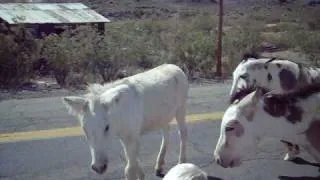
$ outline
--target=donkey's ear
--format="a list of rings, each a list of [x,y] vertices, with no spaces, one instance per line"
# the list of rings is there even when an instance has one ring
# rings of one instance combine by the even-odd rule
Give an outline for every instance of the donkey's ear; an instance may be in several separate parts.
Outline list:
[[[253,93],[248,96],[246,96],[244,100],[241,101],[241,106],[243,110],[243,115],[249,120],[247,121],[252,121],[253,118],[255,114],[256,108],[257,105],[259,101],[263,95],[263,89],[261,89],[257,88]]]
[[[247,105],[243,107],[243,114],[247,119],[248,121],[252,121],[255,114],[255,108],[257,107],[253,106],[255,105],[250,103],[248,104]]]
[[[251,106],[252,106],[256,107],[258,102],[259,102],[259,100],[263,99],[264,95],[268,92],[267,90],[261,87],[257,86],[256,89],[253,94],[250,101]]]
[[[255,106],[257,103],[263,96],[266,92],[267,91],[263,88],[258,86],[257,87],[253,95],[252,100],[252,104],[253,102]]]
[[[74,96],[63,97],[63,102],[66,106],[69,111],[70,114],[75,115],[82,113],[83,113],[84,108],[87,106],[88,102],[85,98]]]
[[[105,93],[101,95],[101,100],[102,106],[106,109],[108,109],[113,106],[119,103],[120,99],[121,99],[122,93],[123,92],[119,91],[118,92],[110,94],[111,93]]]

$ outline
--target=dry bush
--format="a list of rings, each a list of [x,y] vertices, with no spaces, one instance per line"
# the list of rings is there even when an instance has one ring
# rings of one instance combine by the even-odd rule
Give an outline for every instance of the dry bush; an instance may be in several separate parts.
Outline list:
[[[59,35],[55,34],[52,34],[44,38],[42,45],[42,58],[46,59],[49,65],[53,72],[58,84],[62,86],[66,86],[67,84],[66,79],[70,72],[78,67],[78,65],[84,56],[85,54],[84,47],[81,46],[83,42],[75,36],[71,34],[73,34],[72,30],[66,30],[65,32]]]
[[[245,52],[254,51],[258,50],[261,43],[263,39],[261,37],[259,32],[261,31],[260,27],[253,26],[249,24],[243,24],[243,25],[236,27],[235,27],[230,31],[227,32],[223,38],[223,55],[227,57],[229,65],[228,65],[230,73],[240,61],[242,57]]]
[[[190,76],[192,76],[194,71],[199,71],[202,77],[212,77],[213,73],[212,74],[212,69],[215,64],[215,40],[216,36],[212,33],[206,33],[199,31],[193,32],[185,32],[178,35],[177,39],[180,39],[176,43],[172,51],[173,56],[171,60],[174,63],[187,68]]]
[[[28,80],[36,74],[33,70],[33,63],[39,58],[40,46],[38,40],[34,39],[31,34],[28,30],[22,27],[13,29],[9,31],[9,30],[2,26],[0,37],[1,46],[0,47],[0,87],[13,88],[17,88]]]
[[[48,66],[53,72],[59,84],[74,86],[88,82],[107,82],[117,79],[124,69],[128,76],[164,63],[173,63],[183,67],[191,78],[194,72],[200,72],[200,77],[211,78],[214,73],[216,55],[215,51],[217,34],[217,18],[215,14],[199,12],[195,8],[182,10],[179,15],[168,19],[155,18],[151,19],[126,20],[108,23],[105,34],[100,34],[93,27],[83,26],[73,30],[68,29],[60,35],[51,35],[41,40],[31,40],[32,44],[36,42],[37,46],[32,45],[27,48],[16,43],[13,36],[0,36],[5,43],[5,46],[0,47],[0,53],[9,52],[13,54],[3,61],[7,62],[17,62],[14,66],[29,68],[28,63],[23,66],[16,64],[28,59],[32,62],[38,55],[37,49],[41,46],[41,56],[48,61]],[[305,17],[296,18],[298,14],[292,10],[278,17],[270,16],[262,16],[261,14],[245,15],[241,18],[226,19],[227,26],[224,31],[223,44],[223,59],[224,73],[231,73],[242,57],[242,53],[260,48],[261,42],[265,41],[297,50],[310,54],[310,61],[317,63],[319,52],[319,34],[317,30],[318,18],[308,19],[304,22]],[[266,22],[280,22],[275,28],[267,30],[263,28]],[[260,32],[280,34],[278,37],[263,37]],[[27,79],[31,77],[27,72],[22,79]],[[36,72],[27,71],[32,75]],[[14,61],[7,60],[14,57]]]
[[[63,86],[69,85],[70,86],[75,86],[75,83],[82,84],[92,81],[96,82],[101,81],[106,82],[115,79],[118,68],[117,64],[120,64],[115,58],[119,53],[119,48],[114,43],[111,37],[102,34],[92,27],[86,26],[81,26],[72,30],[67,30],[63,33],[59,35],[55,35],[55,34],[47,36],[43,41],[42,56],[47,59],[54,73],[54,75],[58,83]]]

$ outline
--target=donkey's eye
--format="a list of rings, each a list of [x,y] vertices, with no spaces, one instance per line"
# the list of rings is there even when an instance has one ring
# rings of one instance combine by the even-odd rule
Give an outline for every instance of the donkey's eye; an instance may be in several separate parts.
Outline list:
[[[109,125],[106,125],[105,130],[105,132],[108,132],[109,129]]]
[[[227,132],[232,131],[235,129],[232,127],[226,127],[225,131]]]
[[[242,79],[246,79],[248,76],[248,74],[245,74],[238,76]]]

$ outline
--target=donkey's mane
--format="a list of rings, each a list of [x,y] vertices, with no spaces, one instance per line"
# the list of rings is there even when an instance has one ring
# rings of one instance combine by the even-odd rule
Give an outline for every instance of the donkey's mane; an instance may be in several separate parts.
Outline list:
[[[305,99],[315,94],[320,92],[320,83],[318,82],[319,83],[314,83],[306,85],[302,87],[297,88],[297,89],[292,91],[286,92],[280,94],[276,94],[270,93],[269,97],[271,97],[286,101],[295,101],[298,99]]]
[[[246,61],[250,58],[257,59],[261,58],[260,57],[260,55],[258,53],[254,52],[246,52],[247,53],[244,53],[242,58],[245,62]]]
[[[273,93],[267,89],[261,87],[253,86],[247,86],[239,88],[236,93],[233,94],[230,98],[229,103],[232,104],[243,99],[244,97],[253,92],[258,88],[262,90],[263,94],[269,93],[268,94],[268,98],[275,98],[284,102],[290,102],[288,101],[294,102],[298,99],[305,99],[317,93],[320,93],[320,83],[314,83],[301,87],[300,87],[295,90],[287,92],[281,93]]]
[[[257,53],[253,52],[247,52],[249,53],[244,53],[242,59],[242,61],[240,62],[244,63],[248,61],[249,59],[258,61],[262,59],[270,59],[265,62],[260,62],[266,64],[267,64],[275,60],[279,60],[279,58],[275,57],[266,57],[262,56]]]
[[[272,58],[265,62],[265,64],[267,64],[277,59],[276,57],[272,57]]]
[[[316,70],[320,68],[314,65],[301,62],[299,62],[291,61],[295,63],[301,68],[313,69]]]
[[[252,60],[256,60],[258,61],[262,59],[270,59],[263,63],[267,64],[274,61],[275,60],[286,60],[296,64],[301,67],[314,69],[318,69],[320,67],[306,63],[294,61],[295,60],[284,59],[277,57],[266,57],[259,54],[255,52],[245,52],[242,57],[242,61],[240,62],[246,62],[250,59]]]
[[[316,83],[308,85],[305,86],[292,91],[279,94],[270,93],[264,96],[263,100],[264,104],[264,110],[272,116],[274,117],[278,117],[282,116],[286,118],[290,123],[294,124],[301,121],[302,119],[302,115],[303,111],[301,107],[297,105],[297,101],[300,99],[304,99],[309,97],[315,94],[320,92],[320,83]]]
[[[246,96],[251,93],[258,89],[258,88],[262,90],[263,94],[267,93],[269,90],[265,88],[254,86],[256,85],[252,85],[250,86],[244,86],[240,88],[230,97],[229,102],[231,104],[232,104],[241,100]]]
[[[86,95],[90,97],[94,96],[98,96],[105,92],[107,90],[115,87],[122,84],[125,84],[129,81],[126,79],[121,79],[119,80],[118,80],[108,83],[102,85],[102,84],[95,83],[91,84],[88,85],[87,89],[88,93]]]

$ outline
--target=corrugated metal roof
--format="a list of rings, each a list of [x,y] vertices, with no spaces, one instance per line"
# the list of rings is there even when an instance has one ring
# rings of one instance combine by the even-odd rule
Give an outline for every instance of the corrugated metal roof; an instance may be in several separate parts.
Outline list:
[[[93,10],[89,9],[88,7],[81,3],[4,3],[0,4],[0,18],[10,24],[36,24],[51,23],[55,24],[64,23],[82,23],[105,22],[110,22],[108,19]]]

